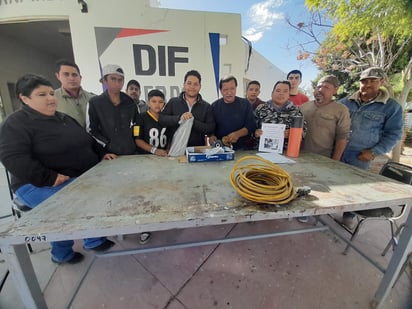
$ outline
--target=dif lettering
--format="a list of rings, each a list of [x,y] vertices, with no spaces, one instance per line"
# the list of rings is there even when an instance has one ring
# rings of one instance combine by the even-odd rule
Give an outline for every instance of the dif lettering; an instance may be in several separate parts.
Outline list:
[[[189,48],[188,47],[174,46],[158,46],[156,52],[155,48],[149,45],[141,44],[133,44],[133,53],[136,75],[150,76],[155,74],[156,70],[158,70],[160,76],[175,76],[176,68],[176,63],[188,63],[188,58],[187,56]]]
[[[22,0],[0,0],[0,6],[3,5],[9,5],[7,4],[11,5],[15,3],[21,3],[24,1]]]

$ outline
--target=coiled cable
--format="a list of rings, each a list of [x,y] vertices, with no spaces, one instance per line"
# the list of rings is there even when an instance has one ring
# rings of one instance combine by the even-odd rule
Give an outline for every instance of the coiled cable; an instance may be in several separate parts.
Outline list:
[[[230,175],[230,182],[234,189],[243,197],[247,199],[258,203],[275,204],[280,205],[285,204],[293,200],[297,195],[296,191],[293,186],[292,180],[289,174],[277,165],[267,160],[257,156],[246,156],[236,161]],[[261,163],[256,163],[257,160]]]

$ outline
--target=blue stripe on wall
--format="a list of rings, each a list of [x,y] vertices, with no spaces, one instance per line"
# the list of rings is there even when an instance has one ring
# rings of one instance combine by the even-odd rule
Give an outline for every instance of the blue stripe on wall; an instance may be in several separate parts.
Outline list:
[[[215,81],[217,94],[217,97],[219,97],[219,93],[220,67],[220,33],[209,33],[209,38],[212,57],[212,61],[214,70]]]

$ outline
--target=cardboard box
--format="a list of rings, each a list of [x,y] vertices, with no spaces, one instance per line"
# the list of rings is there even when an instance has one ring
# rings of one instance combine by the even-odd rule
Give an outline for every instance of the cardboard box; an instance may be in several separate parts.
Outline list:
[[[203,162],[220,161],[233,160],[234,158],[234,152],[231,148],[225,147],[224,148],[225,151],[223,153],[209,154],[203,152],[212,148],[209,146],[205,146],[203,147],[187,147],[186,150],[186,155],[188,162]]]

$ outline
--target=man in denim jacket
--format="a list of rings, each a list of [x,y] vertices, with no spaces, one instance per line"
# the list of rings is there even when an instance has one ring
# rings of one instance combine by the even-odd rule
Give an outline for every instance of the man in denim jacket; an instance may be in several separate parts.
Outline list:
[[[347,106],[350,112],[351,122],[351,136],[346,148],[342,156],[341,161],[363,169],[368,169],[375,156],[389,152],[401,139],[403,132],[403,113],[401,105],[395,100],[389,97],[388,91],[380,87],[384,84],[385,74],[382,69],[376,67],[372,67],[362,72],[360,76],[360,89],[352,95],[341,100],[341,103]],[[344,212],[343,223],[351,228],[353,225],[353,214]]]

